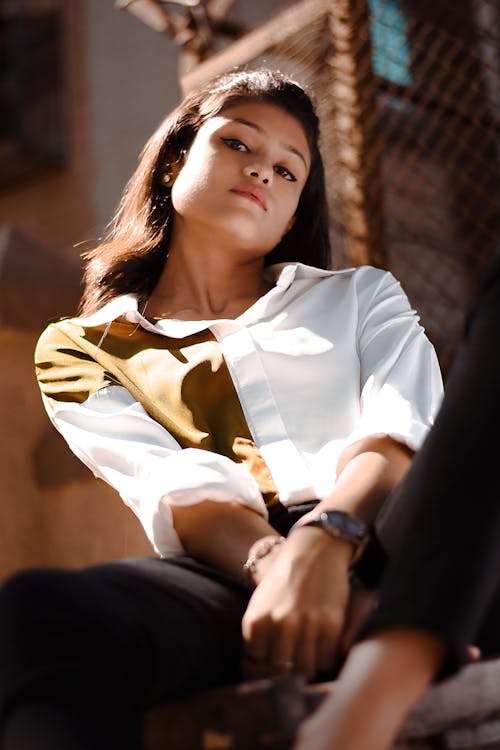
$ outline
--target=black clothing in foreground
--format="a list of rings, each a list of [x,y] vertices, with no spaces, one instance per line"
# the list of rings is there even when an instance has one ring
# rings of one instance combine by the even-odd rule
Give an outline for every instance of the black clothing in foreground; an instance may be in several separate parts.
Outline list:
[[[241,651],[241,621],[250,593],[248,589],[216,571],[189,558],[159,559],[152,558],[120,561],[76,571],[38,570],[18,574],[7,582],[0,592],[0,747],[4,750],[112,750],[138,750],[140,745],[142,709],[169,697],[238,680]]]
[[[379,606],[363,630],[363,636],[382,627],[399,625],[420,626],[443,636],[451,645],[451,656],[443,675],[463,664],[467,644],[474,643],[481,647],[485,656],[500,652],[500,252],[491,262],[469,318],[464,338],[458,352],[446,387],[444,400],[435,424],[402,483],[395,491],[381,526],[381,538],[391,561],[383,578]]]
[[[17,574],[0,589],[0,749],[5,750],[112,750],[138,750],[140,743],[143,709],[169,698],[239,680],[242,651],[241,623],[251,592],[249,588],[220,572],[189,557],[174,557],[166,559],[151,558],[119,561],[80,570],[34,570]],[[276,529],[284,535],[303,514],[313,509],[317,501],[286,508],[272,520]]]

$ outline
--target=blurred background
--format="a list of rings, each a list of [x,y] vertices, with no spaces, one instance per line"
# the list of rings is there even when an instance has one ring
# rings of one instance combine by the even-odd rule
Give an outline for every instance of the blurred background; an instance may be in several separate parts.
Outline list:
[[[79,464],[51,426],[43,410],[33,372],[33,350],[38,336],[49,321],[74,312],[78,301],[82,250],[103,235],[145,140],[186,91],[208,77],[238,65],[279,67],[313,91],[322,122],[322,145],[326,163],[335,267],[369,264],[391,269],[402,283],[438,351],[445,375],[451,363],[469,302],[488,256],[500,241],[500,0],[263,0],[0,0],[0,528],[0,578],[26,565],[80,565],[117,557],[151,553],[137,522],[114,493]]]

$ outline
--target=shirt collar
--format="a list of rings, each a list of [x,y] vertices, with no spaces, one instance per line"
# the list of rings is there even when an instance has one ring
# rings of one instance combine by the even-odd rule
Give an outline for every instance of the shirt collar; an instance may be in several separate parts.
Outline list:
[[[173,319],[166,319],[153,323],[145,318],[138,308],[138,299],[133,295],[123,295],[112,300],[94,313],[88,316],[70,318],[71,322],[88,327],[104,325],[113,321],[120,317],[124,317],[130,322],[137,323],[147,330],[158,333],[166,333],[170,335],[183,337],[208,328],[218,321],[212,320],[189,321]],[[260,306],[268,295],[286,292],[295,281],[302,279],[311,279],[352,273],[354,269],[350,268],[332,271],[333,270],[320,269],[300,263],[281,263],[268,267],[265,271],[265,277],[269,280],[274,282],[275,286],[265,295],[258,300],[238,318],[246,321],[253,309]]]
[[[123,295],[114,299],[95,312],[87,316],[82,316],[71,318],[71,322],[91,327],[98,326],[108,323],[130,312],[138,312],[138,299],[133,295]]]
[[[301,263],[281,263],[269,267],[266,271],[266,275],[270,280],[274,279],[276,286],[284,290],[288,289],[295,280],[307,278],[319,278],[342,274],[351,273],[355,269],[351,268],[336,270],[321,269]]]

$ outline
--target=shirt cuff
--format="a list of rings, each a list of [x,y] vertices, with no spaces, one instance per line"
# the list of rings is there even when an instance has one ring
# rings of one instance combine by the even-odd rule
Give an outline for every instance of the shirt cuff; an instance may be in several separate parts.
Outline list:
[[[134,509],[155,549],[162,557],[183,554],[184,550],[181,542],[174,528],[171,507],[192,505],[208,500],[215,502],[232,502],[249,508],[267,520],[268,511],[257,483],[245,465],[239,464],[224,456],[199,449],[185,449],[159,461],[153,456],[149,459],[151,464],[148,471],[147,465],[143,465],[144,490],[140,504],[122,495],[125,502]]]
[[[416,400],[409,398],[392,385],[385,383],[373,397],[364,400],[361,417],[359,424],[346,440],[345,445],[351,444],[366,437],[390,436],[416,451],[420,448],[428,431],[433,423],[433,415],[437,409],[438,403],[434,407],[427,404],[427,409],[417,408]],[[368,386],[364,388],[364,393],[369,390]],[[437,403],[437,395],[435,399]]]

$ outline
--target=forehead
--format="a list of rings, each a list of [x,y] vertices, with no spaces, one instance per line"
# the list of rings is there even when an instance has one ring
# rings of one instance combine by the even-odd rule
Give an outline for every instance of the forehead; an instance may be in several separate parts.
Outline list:
[[[304,128],[298,119],[278,105],[267,102],[259,102],[247,101],[228,105],[216,116],[208,120],[205,124],[211,130],[221,127],[230,122],[239,122],[243,120],[257,127],[253,128],[265,136],[272,137],[279,141],[293,146],[302,152],[306,158],[310,158],[310,151]],[[247,124],[242,127],[249,127]]]

